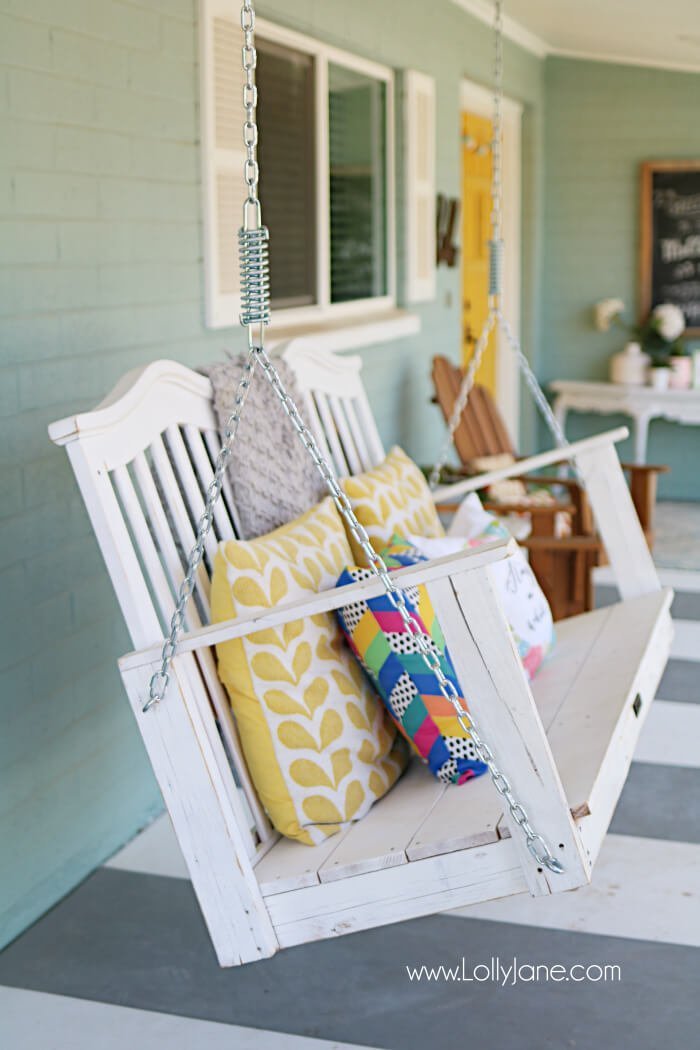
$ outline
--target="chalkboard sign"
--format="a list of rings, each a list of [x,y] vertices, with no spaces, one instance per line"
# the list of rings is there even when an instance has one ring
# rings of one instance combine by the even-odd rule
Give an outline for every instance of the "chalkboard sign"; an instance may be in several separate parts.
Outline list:
[[[661,303],[674,303],[684,311],[689,335],[700,336],[700,161],[657,161],[643,163],[641,175],[641,308],[643,321],[653,307]]]

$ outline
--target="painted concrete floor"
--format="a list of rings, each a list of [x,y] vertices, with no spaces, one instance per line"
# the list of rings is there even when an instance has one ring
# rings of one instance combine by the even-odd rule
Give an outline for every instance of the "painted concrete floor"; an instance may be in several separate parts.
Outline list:
[[[665,501],[657,504],[656,519],[656,537],[654,547],[654,560],[660,568],[674,568],[700,571],[700,503]]]
[[[663,572],[664,582],[676,587],[674,656],[663,678],[590,888],[537,901],[524,895],[289,950],[263,962],[233,970],[218,969],[167,816],[159,819],[0,955],[0,1046],[9,1050],[189,1050],[193,1048],[316,1050],[357,1046],[402,1050],[496,1046],[501,1050],[601,1050],[655,1050],[660,1046],[696,1046],[699,1013],[697,1003],[700,931],[700,574],[686,567]],[[510,964],[515,956],[521,964],[561,965],[569,975],[574,967],[619,966],[621,979],[507,984],[462,980],[475,965]],[[407,966],[458,967],[450,977],[444,970],[433,979],[411,980]],[[601,603],[612,598],[605,569],[598,576]]]

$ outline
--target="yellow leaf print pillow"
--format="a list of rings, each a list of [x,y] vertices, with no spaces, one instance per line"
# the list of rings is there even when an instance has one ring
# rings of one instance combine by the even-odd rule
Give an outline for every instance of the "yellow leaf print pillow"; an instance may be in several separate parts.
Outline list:
[[[349,822],[359,818],[392,787],[407,763],[407,753],[380,701],[344,641],[334,611],[259,631],[217,646],[219,674],[229,694],[249,769],[262,803],[275,827],[284,835],[307,844],[317,844]],[[334,587],[341,571],[352,561],[341,518],[330,497],[293,522],[255,540],[222,542],[216,555],[212,584],[212,621],[218,622],[246,613],[255,613]]]
[[[378,552],[390,545],[393,534],[416,535],[428,538],[444,537],[445,533],[436,511],[429,487],[421,471],[400,447],[394,446],[381,465],[370,471],[343,479],[341,483],[358,519],[368,532],[372,546]],[[356,564],[366,566],[367,560],[358,544],[348,531],[348,537]]]

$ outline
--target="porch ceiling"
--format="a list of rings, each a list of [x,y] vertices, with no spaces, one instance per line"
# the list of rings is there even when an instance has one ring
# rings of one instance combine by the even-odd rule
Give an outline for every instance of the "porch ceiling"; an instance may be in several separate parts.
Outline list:
[[[539,54],[562,54],[576,57],[700,71],[700,19],[697,0],[667,0],[662,5],[656,0],[589,0],[584,3],[577,0],[505,0],[507,36]],[[452,0],[481,20],[491,21],[493,8],[492,0]]]

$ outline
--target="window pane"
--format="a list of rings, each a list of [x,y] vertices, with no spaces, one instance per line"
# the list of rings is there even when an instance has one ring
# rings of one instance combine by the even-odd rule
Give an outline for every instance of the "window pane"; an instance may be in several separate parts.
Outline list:
[[[386,190],[386,84],[332,63],[329,68],[330,203],[331,303],[387,295]]]
[[[310,56],[261,40],[257,40],[258,62],[256,73],[259,95],[258,119],[259,131],[260,196],[265,224],[270,228],[270,257],[271,303],[276,309],[316,303],[315,185],[313,99],[314,73],[313,61]]]

